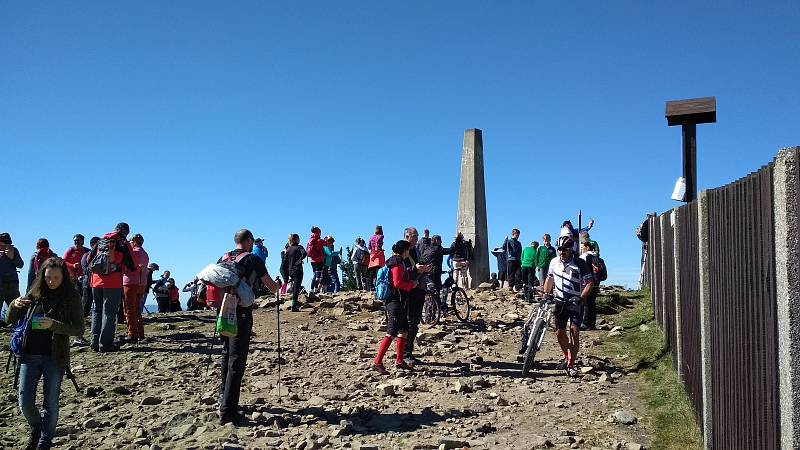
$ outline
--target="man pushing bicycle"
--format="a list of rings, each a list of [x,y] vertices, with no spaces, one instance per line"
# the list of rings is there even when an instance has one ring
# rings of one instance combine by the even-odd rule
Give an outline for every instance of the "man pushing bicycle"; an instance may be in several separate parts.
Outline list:
[[[561,238],[558,248],[558,257],[551,260],[544,286],[544,293],[554,295],[556,299],[566,303],[557,303],[554,313],[556,326],[556,335],[564,357],[564,367],[567,375],[573,377],[577,375],[575,364],[579,347],[579,338],[584,299],[589,296],[593,288],[594,280],[591,268],[582,260],[575,255],[573,248],[575,243],[571,237]],[[567,331],[567,322],[570,322],[569,335]]]

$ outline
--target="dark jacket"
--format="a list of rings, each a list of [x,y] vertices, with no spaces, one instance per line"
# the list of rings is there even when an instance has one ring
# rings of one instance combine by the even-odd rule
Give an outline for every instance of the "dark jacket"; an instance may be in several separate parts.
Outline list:
[[[77,291],[73,289],[63,299],[47,298],[41,299],[46,310],[53,310],[49,317],[55,321],[50,330],[53,334],[52,339],[52,349],[51,356],[59,366],[65,368],[69,368],[70,350],[69,336],[81,336],[85,328],[82,303]],[[8,315],[8,322],[13,323],[20,319],[24,318],[29,307],[17,308],[12,303],[9,308]]]
[[[17,269],[20,269],[25,265],[16,247],[14,247],[14,254],[13,258],[7,258],[5,255],[0,257],[0,282],[11,283],[18,283],[19,281]]]
[[[522,244],[518,240],[513,238],[509,238],[503,243],[502,249],[507,252],[507,259],[509,262],[514,261],[520,261],[522,253]]]
[[[450,245],[449,253],[454,260],[465,260],[470,261],[472,258],[472,250],[471,243],[463,239],[459,240],[457,239]]]
[[[443,274],[442,267],[444,256],[450,254],[450,249],[444,248],[440,245],[429,244],[431,245],[426,246],[420,257],[423,264],[431,264],[433,268],[431,275],[439,275]]]
[[[300,244],[290,246],[286,251],[285,249],[285,255],[281,269],[285,269],[289,276],[297,276],[303,273],[303,262],[307,255],[306,251]]]

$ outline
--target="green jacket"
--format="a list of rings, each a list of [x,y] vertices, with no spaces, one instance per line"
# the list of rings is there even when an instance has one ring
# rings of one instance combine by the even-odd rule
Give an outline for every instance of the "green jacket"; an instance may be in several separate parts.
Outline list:
[[[537,249],[536,254],[536,267],[541,268],[546,270],[549,268],[549,264],[552,257],[547,247],[541,244]]]
[[[49,330],[53,332],[51,356],[59,366],[65,368],[69,368],[70,349],[69,336],[82,336],[85,328],[81,298],[74,289],[65,299],[51,299],[47,298],[43,300],[46,311],[55,306],[51,319],[55,322]],[[21,318],[25,317],[28,307],[16,308],[13,303],[8,308],[7,323],[14,323]],[[63,302],[63,304],[56,306],[58,302]]]
[[[523,248],[521,259],[521,267],[530,268],[534,267],[536,264],[536,259],[537,250],[530,246]]]

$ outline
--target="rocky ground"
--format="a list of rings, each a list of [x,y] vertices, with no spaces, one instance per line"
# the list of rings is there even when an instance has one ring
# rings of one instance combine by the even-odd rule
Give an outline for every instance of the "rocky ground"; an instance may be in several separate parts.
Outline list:
[[[80,386],[79,392],[65,379],[55,447],[73,449],[286,449],[309,450],[324,448],[383,449],[443,449],[468,447],[474,449],[592,448],[641,449],[649,443],[648,430],[637,417],[636,380],[607,359],[592,357],[593,350],[612,329],[614,317],[606,317],[600,330],[582,334],[581,376],[571,380],[555,367],[560,356],[554,334],[547,333],[534,377],[521,378],[517,352],[520,330],[531,306],[511,294],[489,291],[473,293],[472,323],[460,323],[452,316],[433,328],[423,327],[418,348],[426,364],[409,373],[392,372],[393,347],[385,359],[392,375],[385,378],[367,370],[381,336],[382,311],[370,296],[344,293],[307,301],[300,313],[280,312],[282,350],[281,385],[277,388],[277,319],[275,302],[261,298],[255,314],[255,332],[242,389],[242,407],[249,420],[246,426],[218,425],[216,394],[220,345],[216,345],[209,375],[205,375],[214,318],[210,311],[146,316],[146,332],[152,342],[127,346],[119,353],[97,354],[78,347],[71,362]],[[0,448],[21,448],[28,435],[23,417],[19,416],[10,375],[6,375],[0,389]],[[8,332],[1,339],[7,349]]]

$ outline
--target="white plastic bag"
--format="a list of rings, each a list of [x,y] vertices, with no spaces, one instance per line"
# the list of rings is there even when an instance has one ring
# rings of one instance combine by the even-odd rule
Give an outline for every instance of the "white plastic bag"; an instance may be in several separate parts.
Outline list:
[[[237,285],[239,282],[239,278],[238,274],[228,268],[218,264],[209,264],[195,276],[201,280],[212,284],[218,287],[223,288]]]

